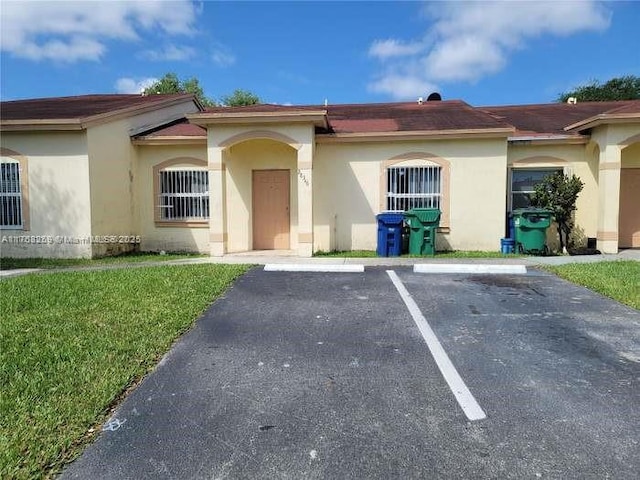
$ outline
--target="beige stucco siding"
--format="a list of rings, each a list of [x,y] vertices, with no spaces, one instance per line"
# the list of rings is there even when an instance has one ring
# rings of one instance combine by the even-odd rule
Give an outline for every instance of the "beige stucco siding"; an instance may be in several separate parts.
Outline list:
[[[384,209],[384,164],[391,159],[409,154],[424,153],[424,158],[441,161],[450,167],[450,186],[448,192],[443,192],[448,199],[450,220],[449,229],[438,235],[437,249],[497,250],[504,234],[506,203],[506,139],[479,139],[473,140],[373,143],[318,144],[314,160],[314,196],[315,250],[375,249],[377,240],[375,216]]]
[[[136,147],[137,158],[134,175],[136,215],[136,222],[141,239],[140,250],[145,251],[180,251],[204,253],[209,253],[209,231],[207,226],[201,227],[176,227],[156,226],[154,219],[155,210],[159,202],[154,192],[154,167],[166,161],[181,159],[173,168],[178,168],[182,165],[186,168],[194,168],[193,163],[189,163],[189,159],[194,159],[206,164],[206,145],[185,145],[183,146],[140,146]]]
[[[24,243],[2,242],[0,246],[2,257],[91,257],[91,247],[89,239],[91,232],[91,219],[89,173],[86,136],[84,132],[26,133],[2,132],[2,147],[13,151],[27,158],[29,230],[0,230],[0,237],[13,237],[26,236],[33,237],[34,242]]]
[[[120,253],[138,248],[138,244],[126,242],[127,237],[135,236],[140,232],[136,218],[137,207],[134,186],[135,161],[136,151],[131,142],[130,135],[139,131],[182,116],[198,109],[191,100],[180,104],[110,122],[88,127],[87,133],[91,187],[92,229],[94,236],[115,236],[126,241],[122,242],[97,243],[93,245],[93,256]]]
[[[105,124],[87,129],[87,136],[89,151],[89,166],[91,189],[92,231],[95,236],[113,236],[122,237],[137,234],[134,219],[135,205],[133,191],[133,172],[134,150],[127,132],[129,124],[126,119],[121,121]],[[132,243],[110,243],[96,243],[93,247],[94,256],[119,253],[133,249],[136,245]]]

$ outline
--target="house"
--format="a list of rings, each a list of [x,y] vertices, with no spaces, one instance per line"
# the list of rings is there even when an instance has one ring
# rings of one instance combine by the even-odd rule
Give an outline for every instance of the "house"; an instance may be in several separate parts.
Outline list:
[[[437,240],[438,249],[497,250],[507,227],[507,212],[527,205],[535,183],[551,171],[560,170],[577,175],[586,184],[577,202],[575,241],[584,244],[593,237],[601,251],[614,254],[619,248],[640,247],[640,101],[473,107],[459,100],[372,104],[309,106],[261,105],[204,109],[191,95],[88,95],[84,96],[2,102],[0,114],[2,157],[0,200],[1,246],[3,256],[90,257],[138,249],[201,252],[217,256],[254,250],[288,251],[307,257],[320,250],[376,249],[376,213],[418,207],[436,207],[443,210]]]

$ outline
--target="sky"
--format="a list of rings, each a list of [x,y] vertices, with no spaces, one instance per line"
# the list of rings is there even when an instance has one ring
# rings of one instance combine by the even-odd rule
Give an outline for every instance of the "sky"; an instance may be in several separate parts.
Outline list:
[[[640,2],[564,1],[477,1],[401,2],[347,1],[234,2],[177,0],[111,1],[28,1],[0,0],[0,97],[5,100],[100,93],[136,93],[169,71],[184,79],[198,77],[206,95],[216,100],[240,88],[257,94],[263,102],[283,104],[361,103],[415,100],[438,90],[444,99],[460,99],[477,106],[554,102],[560,93],[593,80],[605,81],[621,75],[640,75]]]

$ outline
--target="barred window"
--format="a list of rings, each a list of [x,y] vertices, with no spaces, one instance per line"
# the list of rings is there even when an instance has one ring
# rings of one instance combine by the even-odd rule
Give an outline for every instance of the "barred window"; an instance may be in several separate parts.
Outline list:
[[[208,220],[209,216],[209,203],[208,170],[164,170],[159,172],[160,177],[159,181],[160,187],[159,193],[160,219],[164,221]]]
[[[440,166],[434,165],[432,166],[404,167],[388,167],[387,172],[387,194],[386,209],[390,211],[405,211],[414,208],[441,208],[442,188],[442,172]]]
[[[23,205],[20,164],[15,161],[3,161],[0,164],[0,227],[17,228],[23,228]]]

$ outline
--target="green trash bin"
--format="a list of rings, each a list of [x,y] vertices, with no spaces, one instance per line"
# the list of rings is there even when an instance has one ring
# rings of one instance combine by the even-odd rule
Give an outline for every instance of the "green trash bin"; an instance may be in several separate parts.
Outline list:
[[[546,232],[552,221],[552,213],[548,210],[532,208],[514,210],[513,215],[515,234],[515,253],[530,253],[544,255],[548,254],[548,248],[546,245]]]
[[[440,209],[426,208],[415,208],[405,212],[405,220],[410,230],[409,239],[409,254],[418,255],[434,255],[436,248],[436,231],[439,225],[441,213]]]

